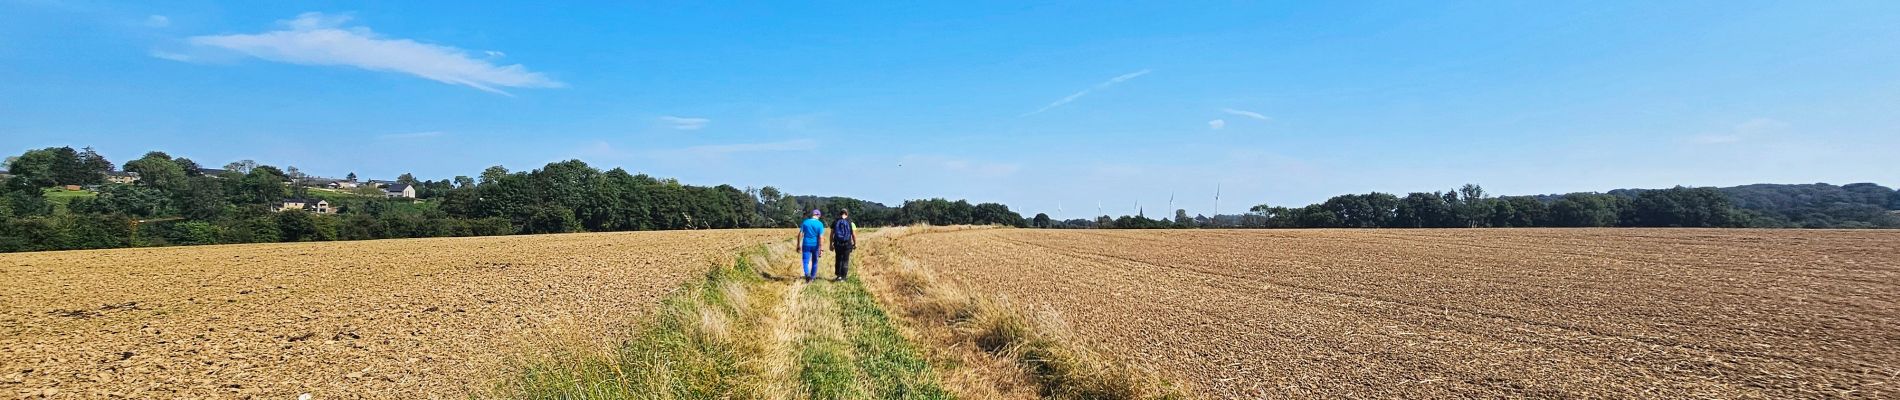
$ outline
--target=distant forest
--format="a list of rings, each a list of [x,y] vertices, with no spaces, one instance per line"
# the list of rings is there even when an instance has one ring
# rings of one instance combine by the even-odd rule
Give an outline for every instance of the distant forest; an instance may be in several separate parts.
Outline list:
[[[1176,210],[1173,217],[1149,218],[1144,215],[1055,221],[1040,213],[1032,219],[1031,226],[1057,228],[1127,228],[1138,229],[1211,227],[1230,228],[1469,228],[1492,227],[1721,227],[1744,228],[1900,228],[1900,192],[1868,182],[1845,185],[1817,184],[1759,184],[1720,188],[1619,189],[1604,193],[1491,197],[1479,185],[1471,184],[1445,192],[1416,192],[1402,196],[1384,193],[1338,195],[1321,203],[1298,207],[1259,205],[1242,215],[1188,216],[1185,210]]]
[[[390,183],[414,186],[416,198],[386,198],[380,189],[324,189],[313,186],[324,179],[307,176],[294,167],[279,168],[246,160],[208,169],[187,158],[153,151],[120,167],[89,148],[58,147],[32,150],[6,160],[6,178],[0,185],[0,252],[183,245],[648,230],[791,227],[813,208],[826,210],[828,219],[847,208],[859,226],[988,224],[1048,228],[1161,228],[1643,227],[1900,228],[1900,192],[1874,184],[1753,185],[1725,188],[1624,189],[1603,193],[1492,197],[1476,185],[1435,193],[1344,195],[1304,207],[1256,206],[1242,215],[1192,216],[1177,209],[1172,217],[1123,216],[1059,221],[1040,213],[1029,219],[1003,204],[940,199],[909,200],[896,207],[853,198],[793,195],[771,187],[695,186],[618,169],[603,171],[576,160],[552,163],[526,172],[491,166],[474,177],[422,181],[406,173]],[[281,211],[286,199],[322,200],[331,205],[329,212],[308,212],[294,207]],[[138,180],[116,184],[107,177],[126,177],[136,172]]]
[[[933,199],[908,201],[897,207],[843,197],[792,196],[773,187],[696,186],[616,169],[602,171],[577,160],[552,163],[531,171],[512,172],[498,165],[476,175],[437,180],[419,180],[406,173],[391,183],[413,185],[417,198],[386,198],[380,189],[330,190],[312,187],[319,179],[302,174],[294,167],[279,168],[246,160],[227,164],[222,168],[204,168],[192,160],[154,151],[123,165],[123,172],[137,173],[137,181],[111,184],[107,176],[126,176],[114,164],[91,149],[57,148],[36,149],[8,159],[4,187],[0,187],[0,252],[233,243],[281,242],[646,230],[792,227],[814,208],[826,209],[828,219],[849,208],[859,226],[906,225],[919,222],[938,224],[995,224],[1021,226],[1028,220],[1001,204]],[[285,199],[320,199],[330,204],[332,212],[307,212],[298,207],[279,211]],[[84,190],[64,190],[69,184]]]

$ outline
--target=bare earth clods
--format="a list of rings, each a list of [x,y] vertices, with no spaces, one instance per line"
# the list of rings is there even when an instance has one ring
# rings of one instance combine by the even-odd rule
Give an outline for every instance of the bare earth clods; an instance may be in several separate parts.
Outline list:
[[[230,397],[293,398],[304,392],[319,398],[462,398],[485,391],[523,350],[582,351],[605,348],[635,326],[660,298],[745,247],[784,237],[772,229],[584,234],[217,246],[0,254],[0,396],[172,398]]]
[[[1781,398],[1800,397],[1896,398],[1900,390],[1900,232],[1862,231],[1645,229],[1512,229],[1500,230],[1094,231],[987,230],[918,235],[897,242],[904,254],[971,289],[1058,314],[1078,334],[1136,362],[1152,364],[1217,397],[1661,397]]]

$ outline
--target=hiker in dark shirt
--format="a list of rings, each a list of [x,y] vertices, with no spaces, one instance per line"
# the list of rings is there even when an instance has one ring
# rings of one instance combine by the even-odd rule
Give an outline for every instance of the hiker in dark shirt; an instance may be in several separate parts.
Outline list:
[[[855,226],[849,219],[849,210],[841,210],[839,219],[835,221],[831,236],[833,249],[835,253],[836,261],[834,272],[836,281],[844,281],[847,277],[850,256],[856,245]]]

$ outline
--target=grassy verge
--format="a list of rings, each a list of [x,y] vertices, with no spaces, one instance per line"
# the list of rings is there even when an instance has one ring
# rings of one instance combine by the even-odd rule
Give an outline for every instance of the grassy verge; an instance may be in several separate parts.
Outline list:
[[[939,349],[967,349],[1010,361],[1012,371],[990,371],[991,376],[975,380],[979,384],[1017,379],[1029,382],[1035,391],[1035,397],[1061,399],[1182,399],[1191,397],[1190,391],[1161,377],[1156,373],[1103,353],[1086,345],[1055,318],[1038,318],[999,299],[978,295],[939,279],[925,267],[903,256],[893,244],[881,243],[866,247],[867,270],[877,275],[881,285],[875,285],[885,300],[922,330],[933,331],[930,341]],[[996,388],[961,388],[960,392],[982,393],[986,396],[998,396]],[[965,362],[967,368],[980,368],[987,363]]]
[[[653,321],[608,355],[567,354],[557,358],[520,366],[518,376],[501,384],[500,396],[513,398],[690,399],[717,398],[770,398],[773,391],[756,361],[765,351],[757,337],[750,337],[762,311],[772,308],[771,297],[750,295],[753,288],[765,283],[753,265],[760,257],[741,256],[734,266],[713,268],[705,278],[664,299]],[[764,253],[763,248],[748,253]]]
[[[790,262],[780,263],[781,247],[755,249],[739,256],[736,265],[712,269],[704,279],[665,299],[655,318],[608,355],[568,355],[520,366],[517,375],[502,384],[498,396],[518,398],[685,399],[723,398],[906,399],[950,399],[919,349],[906,340],[860,281],[803,283],[778,272],[790,270]]]

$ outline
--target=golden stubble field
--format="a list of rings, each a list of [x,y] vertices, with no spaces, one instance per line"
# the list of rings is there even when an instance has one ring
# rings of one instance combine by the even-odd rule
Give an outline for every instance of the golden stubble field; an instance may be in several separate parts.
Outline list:
[[[603,348],[635,326],[665,294],[702,275],[714,262],[729,262],[741,248],[789,237],[783,229],[614,233],[217,246],[0,254],[0,397],[127,398],[294,398],[306,392],[317,398],[463,398],[488,390],[524,352]]]
[[[1318,397],[1897,398],[1900,388],[1900,231],[1859,231],[1649,229],[1096,231],[984,230],[918,235],[897,240],[897,251],[974,292],[1003,298],[1065,324],[1078,336],[1135,363],[1152,366],[1216,397]]]

